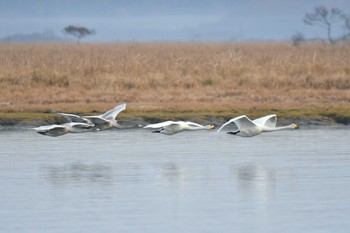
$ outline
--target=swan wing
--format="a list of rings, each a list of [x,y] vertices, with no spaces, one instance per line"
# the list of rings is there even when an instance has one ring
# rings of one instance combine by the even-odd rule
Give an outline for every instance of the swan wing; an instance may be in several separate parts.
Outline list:
[[[168,126],[177,122],[172,121],[166,121],[164,122],[156,123],[154,124],[150,124],[142,128],[160,128]]]
[[[258,125],[261,125],[273,128],[276,127],[277,120],[277,116],[274,114],[270,114],[272,115],[269,115],[253,120],[254,123]]]
[[[93,127],[93,125],[85,123],[75,122],[72,122],[64,124],[67,125],[69,127],[76,129],[88,129]]]
[[[39,132],[46,132],[50,130],[58,129],[63,128],[63,129],[66,128],[62,125],[58,125],[54,124],[52,125],[48,125],[32,128],[35,130]]]
[[[67,128],[69,132],[74,133],[78,133],[85,132],[89,129],[93,128],[94,126],[93,124],[89,124],[76,122],[72,122],[64,124]]]
[[[57,114],[63,117],[72,122],[88,123],[90,122],[89,120],[81,116],[73,114],[63,113],[58,113],[60,112],[56,113]]]
[[[64,134],[67,133],[66,126],[62,125],[57,125],[56,124],[52,125],[43,126],[37,127],[32,129],[36,130],[38,133],[51,136],[59,136]]]
[[[225,126],[233,122],[234,123],[235,123],[238,128],[238,129],[250,127],[254,127],[256,126],[246,115],[242,115],[231,119],[220,127],[217,131],[218,132],[222,130]]]
[[[100,116],[86,116],[84,117],[89,120],[94,124],[96,125],[100,124],[104,124],[109,123],[109,120],[106,119]]]
[[[238,130],[242,130],[240,131],[251,128],[255,128],[256,126],[257,125],[246,116],[244,115],[242,116],[240,116],[234,119],[233,120],[232,122],[236,124],[238,128]]]
[[[231,119],[222,125],[217,131],[218,132],[219,132],[227,125],[231,123],[232,123],[235,118],[233,118]]]
[[[118,114],[122,111],[126,109],[126,103],[124,103],[119,105],[118,105],[114,108],[101,115],[102,118],[109,119],[115,119]]]

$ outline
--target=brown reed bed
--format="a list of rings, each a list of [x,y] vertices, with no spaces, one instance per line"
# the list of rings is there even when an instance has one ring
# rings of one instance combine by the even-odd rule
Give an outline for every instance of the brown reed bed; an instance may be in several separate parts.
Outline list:
[[[295,110],[306,113],[311,109],[314,114],[323,114],[328,111],[350,116],[350,44],[339,44],[335,46],[313,43],[295,47],[288,43],[273,42],[269,43],[165,43],[161,42],[143,43],[127,42],[129,43],[80,44],[66,43],[24,44],[0,43],[0,113],[45,113],[53,110],[79,113],[102,112],[121,102],[127,102],[131,113],[137,116],[151,112],[169,112],[173,115],[177,112],[207,112],[213,115],[236,113],[263,110],[281,112]]]

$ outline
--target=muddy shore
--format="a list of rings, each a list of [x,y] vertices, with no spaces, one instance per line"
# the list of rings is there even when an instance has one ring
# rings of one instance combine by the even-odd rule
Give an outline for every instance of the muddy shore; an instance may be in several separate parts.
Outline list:
[[[57,124],[65,123],[67,121],[63,118],[59,117],[55,114],[40,114],[36,115],[26,114],[17,114],[15,118],[12,114],[7,117],[3,114],[0,118],[0,129],[23,128],[27,128],[34,127],[42,125]],[[150,123],[154,123],[167,120],[184,120],[193,121],[202,124],[211,124],[217,127],[221,126],[224,123],[231,118],[238,115],[232,115],[232,117],[208,116],[202,116],[198,115],[194,117],[188,117],[182,118],[176,117],[169,119],[164,119],[164,116],[158,118],[153,116],[137,117],[130,117],[124,114],[123,117],[118,118],[118,123],[128,128],[139,128],[146,125]],[[295,117],[278,117],[278,121],[277,125],[281,125],[295,123],[300,127],[305,127],[309,128],[321,126],[329,126],[350,127],[350,117],[344,116],[325,116],[319,115],[321,116]]]

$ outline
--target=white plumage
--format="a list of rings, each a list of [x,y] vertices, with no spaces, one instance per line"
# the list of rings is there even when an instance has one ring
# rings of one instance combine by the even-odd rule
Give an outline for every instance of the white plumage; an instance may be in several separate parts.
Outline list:
[[[83,118],[85,118],[89,120],[95,125],[94,127],[100,130],[103,130],[115,127],[118,128],[122,127],[117,123],[116,116],[122,111],[126,109],[126,103],[124,103],[119,105],[108,111],[103,114],[94,116],[83,116]]]
[[[33,129],[35,130],[40,134],[54,137],[63,135],[69,133],[79,133],[86,132],[92,129],[93,125],[84,123],[74,122],[68,122],[70,123],[48,125],[34,128]]]
[[[193,122],[187,121],[167,121],[163,122],[154,124],[150,124],[144,127],[144,128],[148,128],[159,129],[155,131],[152,132],[157,133],[159,133],[167,135],[171,135],[184,131],[203,130],[207,130],[212,129],[215,127],[212,125],[208,125],[204,126]]]
[[[277,119],[276,114],[271,114],[273,115],[269,115],[253,120],[253,121],[249,119],[246,115],[244,115],[234,118],[231,119],[220,127],[217,132],[221,131],[225,126],[231,123],[237,124],[236,125],[238,129],[237,131],[233,131],[227,132],[227,133],[244,137],[250,137],[258,135],[263,132],[269,132],[286,129],[296,129],[298,125],[294,124],[295,123],[286,126],[276,127]]]

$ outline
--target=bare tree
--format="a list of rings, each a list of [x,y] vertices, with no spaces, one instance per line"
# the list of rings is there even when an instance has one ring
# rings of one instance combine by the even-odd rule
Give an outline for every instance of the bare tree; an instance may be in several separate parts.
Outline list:
[[[91,30],[84,27],[75,26],[73,25],[69,25],[63,29],[64,32],[77,38],[77,43],[79,43],[82,38],[89,35],[95,34],[95,30],[91,29]]]
[[[306,14],[303,20],[305,24],[312,25],[317,25],[321,27],[326,29],[328,41],[335,44],[336,40],[332,38],[332,27],[334,24],[345,20],[346,18],[345,14],[342,13],[340,9],[335,8],[331,8],[331,10],[328,9],[324,6],[316,6],[314,10],[316,12]]]
[[[343,16],[345,17],[345,21],[344,28],[346,32],[342,39],[347,40],[349,40],[350,38],[350,17],[348,16]]]

